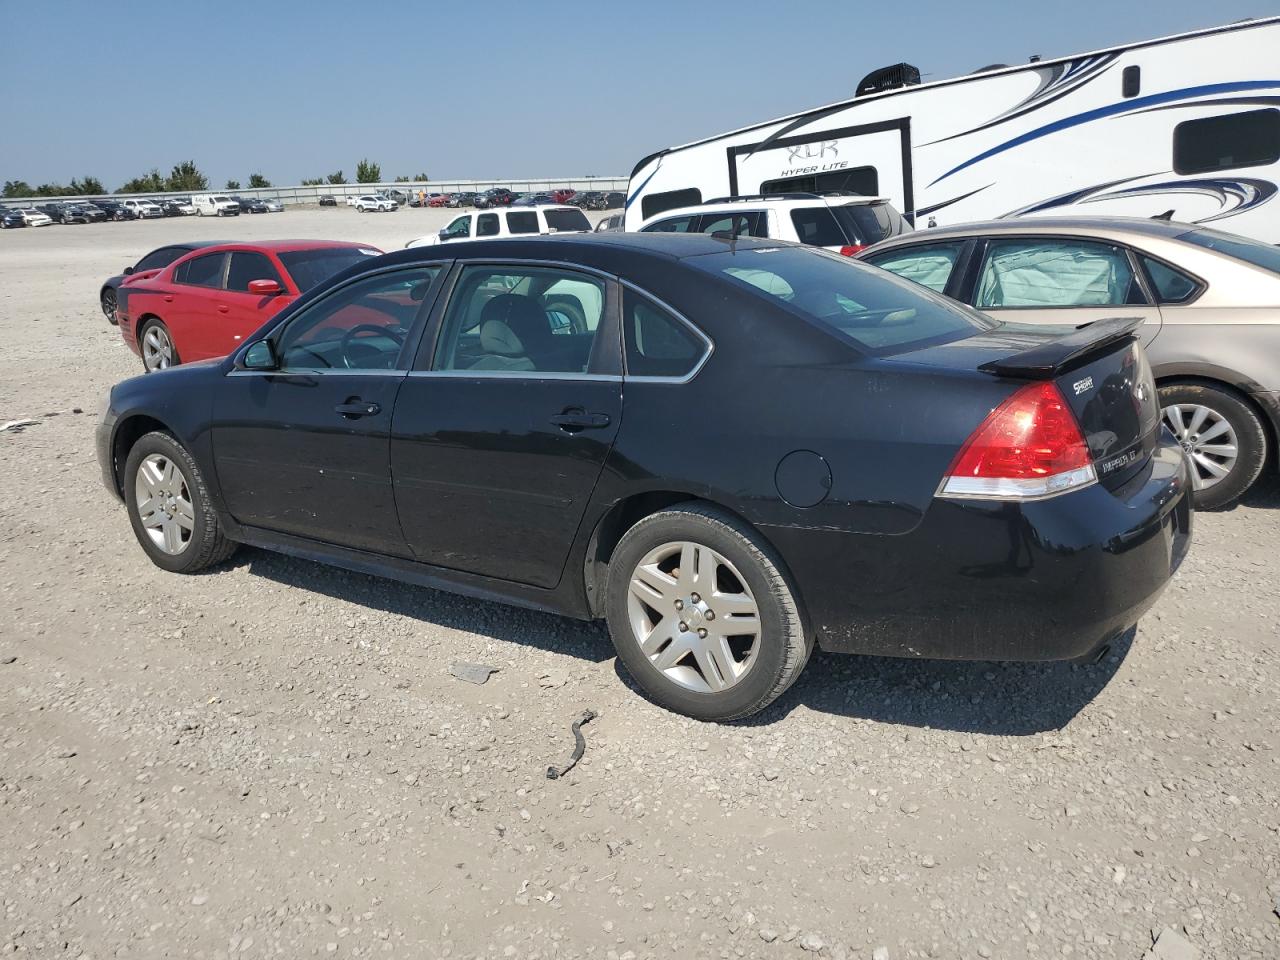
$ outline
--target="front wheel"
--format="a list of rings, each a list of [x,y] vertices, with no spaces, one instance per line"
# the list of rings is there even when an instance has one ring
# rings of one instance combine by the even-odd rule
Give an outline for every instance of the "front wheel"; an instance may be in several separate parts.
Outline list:
[[[169,432],[157,431],[144,435],[131,449],[126,461],[123,490],[132,527],[140,545],[156,565],[171,572],[192,573],[227,559],[238,546],[223,535],[211,506],[207,486],[198,465],[184,447]]]
[[[607,620],[618,656],[649,697],[663,707],[704,721],[727,721],[755,714],[779,697],[799,676],[811,649],[793,590],[773,550],[748,526],[710,505],[693,503],[658,512],[640,521],[625,534],[610,560],[607,590]]]
[[[1198,384],[1175,383],[1159,387],[1158,391],[1164,421],[1187,454],[1191,465],[1195,508],[1200,509],[1218,509],[1232,504],[1244,494],[1259,476],[1267,456],[1267,437],[1258,416],[1242,399],[1224,390]]]
[[[145,322],[140,330],[138,339],[145,371],[149,373],[175,366],[181,362],[169,332],[162,322],[156,319],[152,319]]]

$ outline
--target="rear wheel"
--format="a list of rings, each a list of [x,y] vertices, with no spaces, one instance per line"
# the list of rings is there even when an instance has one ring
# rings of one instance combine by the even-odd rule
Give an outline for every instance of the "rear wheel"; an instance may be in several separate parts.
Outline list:
[[[227,559],[238,546],[223,536],[212,508],[206,483],[196,462],[175,438],[166,432],[156,431],[143,436],[132,448],[126,461],[123,490],[131,523],[140,545],[156,565],[171,572],[192,573]]]
[[[102,292],[100,300],[101,308],[104,315],[108,322],[113,325],[117,325],[118,322],[115,313],[117,303],[117,299],[115,291],[108,288]]]
[[[797,678],[811,650],[792,589],[770,547],[743,523],[709,505],[689,503],[641,519],[620,541],[610,562],[607,591],[607,617],[615,648],[633,678],[656,704],[701,720],[727,721],[755,714],[779,697]]]
[[[1260,474],[1267,455],[1267,437],[1258,416],[1244,401],[1228,391],[1198,384],[1175,383],[1159,387],[1159,394],[1164,422],[1185,450],[1191,463],[1195,506],[1199,509],[1217,509],[1233,503],[1247,491]]]
[[[165,369],[180,364],[180,359],[169,332],[162,322],[157,319],[152,319],[145,322],[140,330],[138,340],[144,366],[147,373]]]

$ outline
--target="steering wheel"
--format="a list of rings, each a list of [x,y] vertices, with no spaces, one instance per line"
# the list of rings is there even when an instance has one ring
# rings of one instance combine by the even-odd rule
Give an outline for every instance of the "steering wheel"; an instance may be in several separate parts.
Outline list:
[[[404,338],[402,333],[393,328],[370,323],[361,323],[352,327],[343,335],[340,346],[342,359],[345,367],[349,369],[359,367],[359,363],[353,363],[350,353],[350,348],[356,336],[362,333],[371,333],[389,338],[399,347],[403,345]]]

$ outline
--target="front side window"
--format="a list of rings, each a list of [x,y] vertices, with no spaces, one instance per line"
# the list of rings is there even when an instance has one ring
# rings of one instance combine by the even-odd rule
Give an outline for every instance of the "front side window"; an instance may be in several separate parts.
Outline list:
[[[707,343],[682,322],[648,298],[628,288],[623,294],[624,332],[627,377],[684,378],[693,372],[708,349]]]
[[[539,230],[537,214],[533,211],[518,211],[505,213],[509,234],[537,234]]]
[[[1195,279],[1168,265],[1145,255],[1138,254],[1156,293],[1157,302],[1161,304],[1173,304],[1185,302],[1199,292],[1200,284]]]
[[[700,233],[730,238],[745,236],[764,238],[768,236],[767,221],[767,211],[759,210],[720,214],[706,214],[702,216],[698,228]]]
[[[451,239],[466,238],[470,236],[471,222],[472,217],[468,214],[455,219],[443,230],[441,236],[445,239]]]
[[[643,228],[641,232],[670,232],[683,233],[692,231],[698,218],[695,214],[678,217],[669,218],[647,226]]]
[[[980,309],[1114,306],[1146,303],[1124,250],[1106,243],[1068,239],[1020,239],[992,240],[988,245],[978,281],[974,305]]]
[[[604,282],[588,275],[554,268],[486,265],[465,267],[451,295],[433,365],[434,370],[576,373],[588,372],[606,298]]]
[[[918,286],[841,255],[783,245],[686,257],[684,263],[724,278],[852,342],[862,351],[881,356],[957,339],[993,328],[995,322]]]
[[[283,284],[276,269],[269,259],[261,253],[249,251],[232,251],[229,265],[226,288],[230,291],[248,292],[250,280],[274,280],[283,288]]]
[[[440,267],[426,266],[377,275],[350,283],[295,316],[278,336],[277,347],[281,371],[342,370],[386,370],[395,368],[403,344],[425,303],[430,304],[430,294]]]
[[[1174,127],[1173,146],[1174,169],[1179,176],[1246,167],[1268,165],[1280,161],[1280,110],[1270,108],[1184,121]]]
[[[491,214],[482,214],[477,217],[476,237],[497,236],[500,232],[500,225],[498,215],[490,213]]]
[[[869,263],[940,293],[944,292],[964,244],[960,242],[931,244],[889,251],[879,255],[866,258]]]
[[[174,274],[174,278],[177,283],[206,287],[221,288],[225,253],[219,252],[192,258],[179,265]]]

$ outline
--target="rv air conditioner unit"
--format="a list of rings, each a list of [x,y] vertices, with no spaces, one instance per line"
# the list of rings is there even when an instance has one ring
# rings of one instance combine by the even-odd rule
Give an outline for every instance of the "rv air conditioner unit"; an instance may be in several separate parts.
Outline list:
[[[907,63],[900,63],[872,71],[863,78],[857,87],[856,96],[862,96],[908,86],[921,84],[921,75],[919,69]]]

